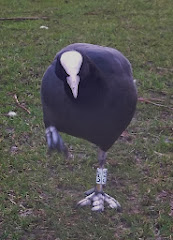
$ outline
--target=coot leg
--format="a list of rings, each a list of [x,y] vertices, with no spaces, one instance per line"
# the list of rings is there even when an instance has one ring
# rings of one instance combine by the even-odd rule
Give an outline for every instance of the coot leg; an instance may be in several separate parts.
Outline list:
[[[106,159],[107,154],[103,150],[99,149],[98,158],[99,164],[99,168],[97,168],[96,179],[96,187],[87,191],[87,192],[84,193],[87,195],[85,198],[78,202],[77,206],[84,206],[93,204],[92,205],[92,211],[103,211],[104,209],[104,202],[106,202],[109,206],[111,208],[119,210],[121,209],[121,206],[118,201],[111,197],[103,191],[103,185],[107,184],[106,183],[107,177],[107,170],[104,166]]]
[[[54,126],[48,126],[50,127],[46,128],[46,135],[47,143],[50,151],[51,150],[58,150],[58,152],[63,153],[64,153],[64,155],[68,158],[69,155],[68,150],[63,141],[60,135],[57,130]]]

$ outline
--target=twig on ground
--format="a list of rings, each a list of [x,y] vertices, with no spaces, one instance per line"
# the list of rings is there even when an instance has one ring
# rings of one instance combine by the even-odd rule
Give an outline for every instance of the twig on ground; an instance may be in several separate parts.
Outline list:
[[[167,68],[161,67],[157,67],[157,70],[166,71],[168,71],[173,72],[173,68]]]
[[[18,106],[24,110],[29,114],[31,114],[31,112],[24,106],[20,103],[18,99],[16,94],[13,95],[15,96],[13,96]]]
[[[6,21],[7,20],[16,21],[31,20],[37,20],[44,19],[45,20],[49,18],[47,17],[14,17],[10,18],[0,18],[0,21]]]
[[[166,154],[155,151],[153,152],[160,157],[166,157],[171,158],[171,155],[170,154]]]
[[[164,99],[156,98],[150,98],[147,100],[151,101],[155,101],[162,102],[164,101]]]
[[[88,152],[85,150],[78,150],[68,149],[69,152],[74,153],[81,153],[86,154]]]
[[[153,102],[154,100],[158,101],[158,99],[154,99],[153,97],[151,102],[149,99],[148,99],[141,97],[139,97],[138,100],[139,102],[143,102],[151,104],[156,106],[161,107],[167,108],[173,111],[173,108],[170,107],[165,105]]]

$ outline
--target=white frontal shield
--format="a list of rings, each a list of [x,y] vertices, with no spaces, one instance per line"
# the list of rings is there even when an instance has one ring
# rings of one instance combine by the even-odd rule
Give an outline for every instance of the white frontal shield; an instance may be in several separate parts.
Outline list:
[[[79,72],[82,64],[83,58],[81,54],[79,52],[75,51],[67,51],[69,52],[64,52],[61,57],[60,60],[61,63],[66,72],[69,76],[67,78],[67,82],[70,87],[73,94],[74,98],[77,98],[78,94],[78,88],[80,80],[80,78],[78,75]]]

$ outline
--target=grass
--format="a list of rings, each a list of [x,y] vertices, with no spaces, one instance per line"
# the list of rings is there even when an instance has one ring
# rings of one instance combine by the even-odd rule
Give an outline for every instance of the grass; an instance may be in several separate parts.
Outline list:
[[[173,93],[172,62],[173,58],[172,37],[173,13],[171,0],[161,0],[149,1],[135,0],[127,1],[87,0],[83,1],[61,0],[42,1],[36,0],[1,0],[1,17],[48,17],[49,19],[14,21],[6,20],[0,21],[1,35],[1,43],[0,120],[0,240],[33,240],[37,239],[58,240],[78,239],[91,240],[99,239],[150,240],[173,240],[172,218],[173,214],[173,173],[172,169],[173,157],[173,110]],[[118,199],[123,207],[123,212],[119,213],[113,210],[107,209],[101,214],[91,212],[89,208],[75,209],[75,203],[83,197],[83,192],[92,187],[95,181],[95,170],[97,166],[96,148],[86,141],[68,136],[64,134],[63,138],[74,153],[74,158],[68,161],[58,154],[53,154],[50,158],[47,154],[47,147],[45,141],[40,98],[40,86],[43,73],[61,48],[73,42],[86,42],[115,47],[127,56],[133,67],[134,77],[137,81],[139,96],[149,99],[156,98],[156,102],[167,107],[161,107],[142,102],[138,103],[136,114],[131,124],[128,128],[128,135],[120,138],[109,151],[107,163],[108,175],[107,192]],[[20,103],[32,113],[29,114],[17,104],[14,98],[15,93]],[[16,111],[17,117],[11,117],[7,116],[8,111]],[[39,28],[43,25],[48,26],[49,30]]]

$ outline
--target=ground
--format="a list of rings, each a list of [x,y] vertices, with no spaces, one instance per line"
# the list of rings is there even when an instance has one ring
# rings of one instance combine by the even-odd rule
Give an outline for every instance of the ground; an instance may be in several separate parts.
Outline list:
[[[172,38],[173,12],[171,0],[158,0],[152,1],[134,0],[128,1],[86,0],[82,1],[62,0],[41,1],[37,0],[1,0],[1,17],[0,21],[1,37],[1,43],[0,119],[0,239],[5,240],[63,240],[74,239],[93,240],[97,239],[146,240],[173,240],[173,228],[172,221],[173,213],[173,166],[173,68],[172,64],[173,56]],[[44,133],[40,95],[40,84],[44,72],[53,59],[57,51],[69,44],[75,42],[85,42],[113,47],[121,51],[131,62],[137,85],[139,99],[135,116],[128,128],[109,151],[107,164],[108,172],[107,193],[116,198],[121,204],[124,210],[120,213],[107,208],[103,213],[92,213],[89,208],[75,209],[75,203],[83,197],[83,192],[92,187],[95,182],[95,174],[97,166],[97,148],[86,141],[62,134],[74,157],[70,160],[66,160],[60,155],[56,153],[48,156]],[[9,111],[13,111],[18,114],[12,117],[8,116]]]

